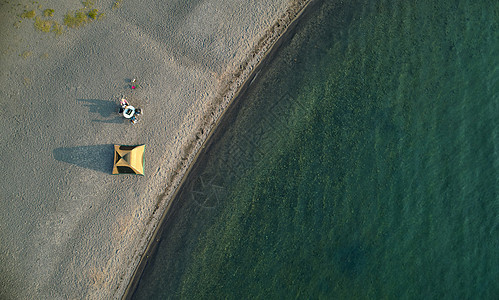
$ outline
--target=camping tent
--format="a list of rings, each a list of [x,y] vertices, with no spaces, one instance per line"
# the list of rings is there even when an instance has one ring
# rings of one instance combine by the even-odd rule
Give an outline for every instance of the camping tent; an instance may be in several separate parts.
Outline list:
[[[114,145],[114,162],[112,174],[137,174],[144,175],[144,157],[145,145],[130,146],[118,145]]]

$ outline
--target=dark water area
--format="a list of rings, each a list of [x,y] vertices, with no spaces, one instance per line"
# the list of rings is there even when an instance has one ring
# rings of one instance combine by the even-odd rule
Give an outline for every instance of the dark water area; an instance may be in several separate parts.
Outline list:
[[[269,61],[220,127],[186,182],[168,215],[159,243],[144,271],[133,299],[202,298],[226,298],[433,299],[497,299],[499,295],[499,136],[498,118],[499,114],[499,1],[465,1],[324,1],[299,22],[293,36],[282,45],[273,59]]]

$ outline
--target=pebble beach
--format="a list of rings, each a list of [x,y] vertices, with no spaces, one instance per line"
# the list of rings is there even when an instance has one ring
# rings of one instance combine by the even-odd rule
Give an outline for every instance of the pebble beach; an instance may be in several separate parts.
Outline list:
[[[167,209],[178,185],[220,117],[256,66],[308,2],[282,0],[250,1],[113,1],[19,1],[1,1],[0,20],[3,30],[0,46],[0,102],[5,117],[0,118],[2,171],[0,202],[0,299],[111,299],[121,298],[159,222]],[[123,175],[111,176],[114,144],[127,145],[145,144],[145,176]],[[121,96],[144,111],[134,126],[117,113]]]

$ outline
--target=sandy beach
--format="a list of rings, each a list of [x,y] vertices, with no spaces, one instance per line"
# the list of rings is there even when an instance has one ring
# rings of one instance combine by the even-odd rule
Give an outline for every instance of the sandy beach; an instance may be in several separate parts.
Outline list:
[[[261,1],[116,1],[112,0],[87,2],[49,0],[45,1],[1,1],[0,21],[3,27],[0,43],[0,99],[4,114],[1,123],[3,142],[1,146],[2,170],[0,212],[0,299],[102,299],[121,298],[156,228],[181,180],[217,121],[255,67],[308,1],[271,0]],[[113,144],[146,144],[145,176],[111,175]],[[145,111],[138,124],[132,125],[118,115],[118,100],[123,96]],[[75,29],[64,25],[65,14],[79,10],[87,14],[98,8],[95,18]],[[40,20],[53,20],[61,25],[62,33],[40,31]],[[131,88],[131,79],[137,79],[136,89]]]

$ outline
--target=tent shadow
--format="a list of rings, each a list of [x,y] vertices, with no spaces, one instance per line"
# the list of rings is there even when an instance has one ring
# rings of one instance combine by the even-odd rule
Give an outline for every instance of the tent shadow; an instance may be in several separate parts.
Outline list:
[[[105,173],[111,173],[113,165],[114,145],[112,144],[103,144],[101,145],[95,145],[72,147],[61,147],[53,150],[53,155],[54,159],[81,167]]]

